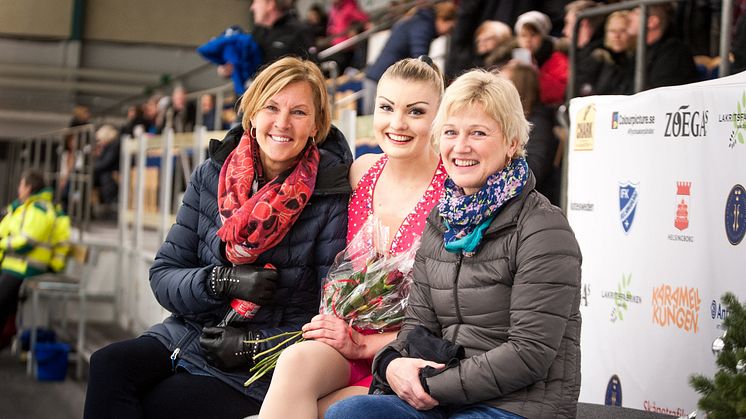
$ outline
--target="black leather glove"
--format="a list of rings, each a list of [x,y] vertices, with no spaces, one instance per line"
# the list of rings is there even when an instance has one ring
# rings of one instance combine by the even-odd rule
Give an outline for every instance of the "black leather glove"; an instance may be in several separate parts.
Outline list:
[[[252,351],[255,345],[244,341],[256,339],[253,332],[228,326],[226,327],[207,327],[203,328],[199,341],[208,362],[220,369],[226,371],[236,369],[240,367],[247,369],[254,365]]]
[[[278,274],[275,269],[267,269],[252,265],[241,265],[233,267],[217,266],[213,268],[208,283],[208,291],[216,298],[230,297],[253,302],[261,306],[265,305],[270,303],[275,290]]]

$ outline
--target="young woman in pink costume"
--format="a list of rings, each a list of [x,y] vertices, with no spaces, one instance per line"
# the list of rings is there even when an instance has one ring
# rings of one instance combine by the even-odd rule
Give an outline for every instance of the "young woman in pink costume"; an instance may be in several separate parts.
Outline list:
[[[443,93],[442,76],[429,58],[424,56],[417,59],[404,59],[391,66],[384,74],[378,84],[374,119],[374,133],[384,155],[367,154],[360,157],[352,165],[349,176],[354,189],[348,208],[349,217],[347,238],[348,243],[371,216],[375,215],[389,232],[389,243],[377,243],[379,252],[393,255],[409,250],[423,232],[427,216],[442,196],[446,173],[433,145],[431,127]],[[371,362],[376,352],[397,337],[395,332],[380,333],[352,328],[336,316],[319,314],[303,327],[305,341],[291,346],[282,353],[274,372],[271,385],[260,412],[259,418],[320,418],[331,403],[355,395],[366,394],[371,382]]]

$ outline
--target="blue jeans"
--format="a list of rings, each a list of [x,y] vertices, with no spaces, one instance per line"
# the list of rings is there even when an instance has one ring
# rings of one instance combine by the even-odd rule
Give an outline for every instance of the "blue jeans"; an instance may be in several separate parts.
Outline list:
[[[521,416],[484,404],[475,404],[456,407],[443,407],[439,406],[427,411],[419,411],[395,395],[363,395],[345,399],[332,405],[326,412],[325,419],[340,419],[365,417],[386,418],[438,419],[454,418],[461,419],[483,419],[487,418],[506,419],[520,419]]]

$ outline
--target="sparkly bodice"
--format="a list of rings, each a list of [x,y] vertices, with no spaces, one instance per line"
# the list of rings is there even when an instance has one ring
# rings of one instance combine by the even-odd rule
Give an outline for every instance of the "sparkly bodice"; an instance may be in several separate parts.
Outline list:
[[[438,165],[426,190],[413,209],[404,219],[390,242],[389,253],[393,255],[408,250],[417,239],[421,236],[425,226],[427,216],[443,195],[444,182],[447,176],[446,172],[440,159]],[[388,160],[387,156],[383,155],[363,176],[353,191],[348,208],[348,224],[347,241],[348,244],[373,213],[373,199],[377,182]]]

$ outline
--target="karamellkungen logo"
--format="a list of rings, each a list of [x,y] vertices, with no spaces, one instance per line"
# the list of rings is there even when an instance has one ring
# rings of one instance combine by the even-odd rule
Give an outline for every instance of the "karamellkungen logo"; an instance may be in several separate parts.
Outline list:
[[[701,300],[698,288],[682,286],[674,286],[667,284],[663,284],[653,289],[652,296],[652,319],[653,323],[665,328],[668,327],[673,327],[689,333],[697,333],[699,329],[699,315]]]
[[[685,138],[697,138],[706,136],[709,110],[689,110],[690,105],[682,105],[674,112],[668,112],[665,114],[666,118],[664,133],[664,137]]]
[[[654,128],[651,126],[646,128],[645,125],[655,125],[655,115],[624,115],[616,111],[612,113],[611,129],[617,129],[624,125],[630,126],[627,131],[627,134],[632,135],[650,135],[654,134]]]

